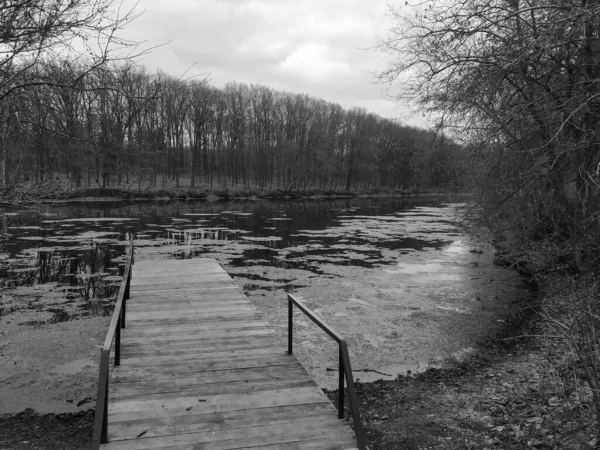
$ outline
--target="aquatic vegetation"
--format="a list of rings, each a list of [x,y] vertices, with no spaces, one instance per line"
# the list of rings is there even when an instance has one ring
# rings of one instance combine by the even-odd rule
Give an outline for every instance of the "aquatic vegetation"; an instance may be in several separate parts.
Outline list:
[[[361,369],[371,369],[385,373],[399,367],[413,367],[415,362],[435,360],[460,349],[468,338],[489,331],[500,311],[491,307],[488,298],[508,298],[518,283],[499,268],[491,268],[490,253],[470,253],[467,240],[456,218],[456,205],[431,206],[390,199],[376,203],[371,200],[354,199],[332,202],[260,203],[244,204],[186,203],[146,204],[110,208],[67,206],[53,209],[54,217],[38,215],[37,221],[11,228],[11,237],[0,242],[0,275],[4,281],[0,314],[12,314],[26,308],[32,315],[22,322],[34,326],[108,313],[118,289],[127,239],[135,238],[136,260],[211,257],[220,262],[252,300],[283,335],[287,323],[286,292],[293,292],[303,298],[351,341],[352,358]],[[335,377],[324,368],[334,365],[336,355],[309,322],[298,321],[299,357],[323,386],[335,386]],[[378,374],[365,370],[360,378],[370,379]],[[477,297],[486,298],[484,309]]]

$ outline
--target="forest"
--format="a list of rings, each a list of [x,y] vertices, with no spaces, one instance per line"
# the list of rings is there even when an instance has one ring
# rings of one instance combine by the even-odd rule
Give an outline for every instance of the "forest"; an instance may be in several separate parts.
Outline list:
[[[27,183],[36,185],[51,180],[62,179],[69,190],[82,187],[101,188],[199,187],[277,189],[288,191],[337,191],[391,189],[411,191],[433,188],[455,188],[459,186],[462,148],[439,132],[423,130],[402,125],[397,121],[380,117],[362,108],[343,109],[340,105],[305,95],[277,91],[267,86],[230,82],[220,90],[205,80],[175,78],[163,72],[153,74],[131,63],[115,64],[93,70],[87,65],[57,61],[39,68],[36,78],[45,82],[18,91],[3,101],[5,118],[3,122],[4,170],[0,178],[7,192]]]

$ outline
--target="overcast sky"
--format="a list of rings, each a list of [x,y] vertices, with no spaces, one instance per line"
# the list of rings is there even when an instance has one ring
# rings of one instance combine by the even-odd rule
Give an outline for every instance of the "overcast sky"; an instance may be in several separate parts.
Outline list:
[[[141,63],[153,71],[159,68],[174,76],[181,76],[196,63],[185,76],[206,73],[214,86],[221,87],[229,81],[262,84],[281,90],[307,94],[340,104],[345,107],[360,106],[385,117],[396,118],[411,125],[424,126],[423,118],[418,116],[409,117],[408,108],[396,104],[387,98],[385,89],[377,83],[371,72],[383,69],[387,64],[384,56],[372,48],[377,42],[377,37],[385,37],[390,23],[386,14],[388,1],[398,4],[397,0],[140,0],[137,9],[142,15],[126,27],[123,36],[138,41],[145,41],[144,47],[152,47],[169,42],[142,58]],[[130,7],[135,4],[135,0],[123,0],[123,7]]]

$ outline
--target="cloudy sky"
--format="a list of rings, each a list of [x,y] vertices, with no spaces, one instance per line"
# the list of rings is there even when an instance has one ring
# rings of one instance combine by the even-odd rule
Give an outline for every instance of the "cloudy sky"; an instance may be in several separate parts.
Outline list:
[[[407,108],[388,99],[385,88],[377,83],[371,72],[383,69],[387,64],[384,56],[373,49],[378,37],[385,37],[391,21],[387,14],[388,2],[399,4],[398,0],[140,0],[137,9],[142,15],[127,26],[122,37],[144,42],[143,47],[153,47],[168,42],[142,58],[141,63],[151,70],[161,69],[174,76],[207,74],[213,85],[220,87],[230,81],[261,84],[296,93],[304,93],[340,104],[345,107],[360,106],[385,117],[396,118],[411,125],[424,126],[423,118],[409,113]],[[123,0],[123,8],[134,6],[136,0]]]

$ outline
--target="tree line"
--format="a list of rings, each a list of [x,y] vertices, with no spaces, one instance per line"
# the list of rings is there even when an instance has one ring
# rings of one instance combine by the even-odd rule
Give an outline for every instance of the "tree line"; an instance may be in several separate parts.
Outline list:
[[[407,189],[454,186],[459,185],[462,148],[441,133],[404,126],[395,120],[382,118],[361,108],[344,109],[340,105],[306,95],[278,91],[266,86],[231,82],[219,89],[204,80],[181,80],[163,72],[151,73],[131,63],[93,68],[80,64],[58,61],[38,68],[37,78],[47,81],[19,90],[3,101],[5,109],[5,172],[1,175],[6,187],[27,181],[42,182],[58,177],[67,178],[72,187],[94,186],[103,188],[123,186],[160,187],[206,186],[296,190],[358,190],[384,188]]]

